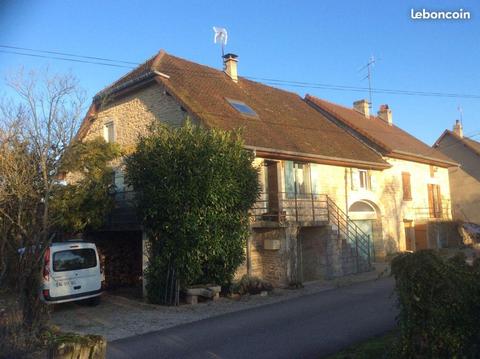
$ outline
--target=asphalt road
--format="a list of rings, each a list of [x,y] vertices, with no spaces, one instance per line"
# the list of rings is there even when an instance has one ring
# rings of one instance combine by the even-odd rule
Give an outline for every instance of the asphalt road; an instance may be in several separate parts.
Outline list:
[[[394,282],[390,277],[378,280],[356,284],[351,286],[323,292],[251,309],[227,314],[159,331],[109,342],[107,349],[107,358],[290,358],[320,358],[373,336],[382,334],[394,327],[397,310],[392,292]]]

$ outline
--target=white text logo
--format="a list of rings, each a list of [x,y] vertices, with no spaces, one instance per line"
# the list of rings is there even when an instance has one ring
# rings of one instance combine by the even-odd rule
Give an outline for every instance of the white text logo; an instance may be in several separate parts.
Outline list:
[[[458,11],[429,11],[425,9],[415,10],[412,7],[411,12],[411,19],[418,20],[470,20],[471,16],[470,12],[463,9],[459,9]]]

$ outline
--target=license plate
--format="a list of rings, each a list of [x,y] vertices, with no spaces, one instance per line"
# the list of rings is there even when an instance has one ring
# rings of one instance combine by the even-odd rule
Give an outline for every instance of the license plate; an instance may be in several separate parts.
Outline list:
[[[57,281],[56,283],[56,287],[64,287],[73,286],[77,284],[77,282],[73,280],[65,280],[63,281]]]

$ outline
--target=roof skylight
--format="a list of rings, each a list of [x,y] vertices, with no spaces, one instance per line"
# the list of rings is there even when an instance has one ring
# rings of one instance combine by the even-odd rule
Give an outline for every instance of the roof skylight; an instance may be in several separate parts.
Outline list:
[[[233,107],[239,112],[245,115],[250,116],[258,116],[256,112],[251,108],[243,102],[237,100],[227,99],[227,100],[230,104]]]

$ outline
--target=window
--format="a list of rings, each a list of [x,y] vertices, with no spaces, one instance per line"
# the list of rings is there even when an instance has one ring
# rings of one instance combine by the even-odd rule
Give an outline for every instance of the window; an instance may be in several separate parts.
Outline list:
[[[97,264],[96,254],[95,250],[90,248],[84,249],[66,250],[53,253],[53,270],[56,272],[68,271],[86,269],[95,267]]]
[[[370,178],[367,170],[359,170],[359,184],[360,188],[368,190],[371,188]]]
[[[411,187],[411,176],[409,172],[402,172],[402,180],[403,196],[403,200],[412,200]]]
[[[300,196],[308,194],[310,190],[309,172],[307,164],[292,162],[294,161],[285,161],[285,189],[288,198],[293,198],[296,196]]]
[[[239,112],[243,114],[248,116],[252,116],[256,117],[258,116],[256,112],[243,102],[235,100],[229,99],[227,99],[227,100],[232,107],[233,107]]]
[[[351,174],[351,180],[352,190],[357,190],[361,189],[366,190],[370,190],[372,186],[370,185],[372,184],[370,172],[368,170],[352,169]]]
[[[435,173],[437,172],[437,167],[432,165],[429,166],[430,172],[430,177],[433,178],[435,177]]]
[[[109,122],[104,125],[104,137],[105,141],[109,143],[113,143],[115,140],[115,132],[114,125],[113,121]]]

